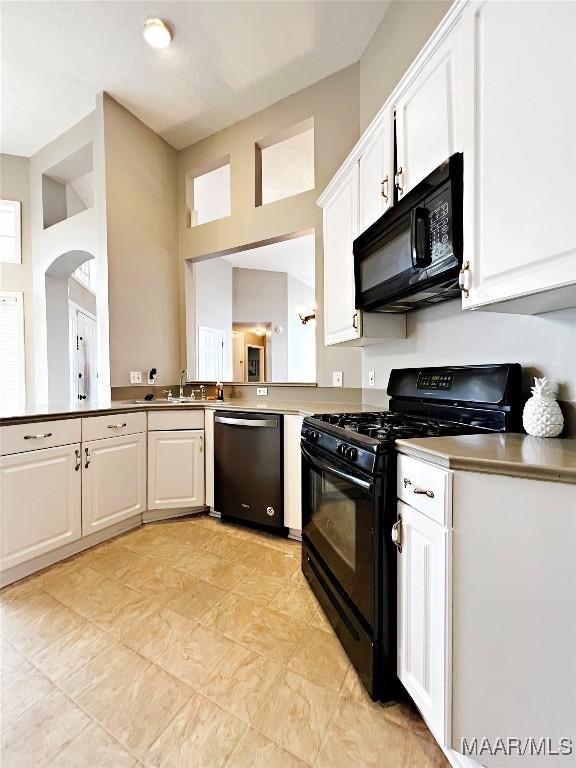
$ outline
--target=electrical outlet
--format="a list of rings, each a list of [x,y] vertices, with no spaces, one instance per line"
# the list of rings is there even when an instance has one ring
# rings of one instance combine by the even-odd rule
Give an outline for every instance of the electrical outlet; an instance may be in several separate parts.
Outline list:
[[[332,376],[333,382],[333,386],[336,387],[342,387],[343,385],[343,376],[342,371],[333,371]]]
[[[142,382],[142,372],[140,371],[130,371],[130,384],[141,384]]]
[[[368,372],[368,385],[371,386],[375,386],[375,371],[372,370]]]
[[[256,392],[257,396],[267,396],[268,394],[268,388],[266,387],[257,387],[257,391]]]

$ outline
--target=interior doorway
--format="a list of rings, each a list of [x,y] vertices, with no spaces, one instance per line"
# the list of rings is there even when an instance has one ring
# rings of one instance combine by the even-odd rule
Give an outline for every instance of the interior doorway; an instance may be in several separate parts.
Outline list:
[[[70,390],[73,401],[93,400],[97,398],[98,383],[97,362],[97,327],[96,318],[70,301],[69,312],[70,350]]]
[[[214,381],[218,382],[222,381],[224,366],[224,331],[218,329],[202,326],[198,326],[198,364],[197,377],[199,381]]]

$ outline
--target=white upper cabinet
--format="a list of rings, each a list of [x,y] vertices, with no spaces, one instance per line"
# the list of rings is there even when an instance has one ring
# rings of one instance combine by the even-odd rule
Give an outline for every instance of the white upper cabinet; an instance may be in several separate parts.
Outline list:
[[[82,534],[85,536],[108,527],[142,513],[146,507],[146,433],[141,433],[85,442],[82,445]]]
[[[456,105],[455,92],[456,64],[460,29],[455,28],[439,46],[395,100],[397,156],[394,180],[400,199],[430,173],[459,149],[456,134]]]
[[[463,20],[463,88],[461,92],[465,173],[464,260],[469,262],[463,306],[532,314],[576,305],[576,2],[538,2],[517,4],[513,2],[475,2],[466,9]]]
[[[355,287],[354,280],[353,241],[358,233],[358,165],[356,162],[325,205],[323,211],[324,259],[324,309],[325,343],[328,345],[359,338],[360,332],[358,314],[355,309]]]
[[[380,123],[363,152],[359,164],[359,178],[360,232],[364,231],[386,211],[393,204],[393,125],[390,111],[386,110]]]
[[[81,493],[80,444],[74,444],[19,453],[0,458],[0,563],[3,571],[80,539],[81,534]],[[26,425],[29,431],[36,425]]]

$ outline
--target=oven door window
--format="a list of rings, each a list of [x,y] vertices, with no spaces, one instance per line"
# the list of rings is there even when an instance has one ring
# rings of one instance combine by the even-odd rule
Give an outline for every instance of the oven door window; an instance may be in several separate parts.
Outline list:
[[[321,558],[333,579],[348,596],[353,605],[371,627],[373,623],[374,607],[373,593],[374,587],[374,549],[373,545],[375,502],[374,489],[371,483],[348,474],[348,471],[326,463],[323,467],[317,459],[309,460],[305,459],[305,469],[304,486],[305,490],[304,535]]]

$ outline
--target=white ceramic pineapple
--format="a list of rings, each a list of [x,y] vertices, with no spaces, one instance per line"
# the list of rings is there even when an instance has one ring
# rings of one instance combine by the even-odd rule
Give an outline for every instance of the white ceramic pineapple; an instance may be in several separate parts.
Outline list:
[[[534,385],[531,389],[533,394],[526,402],[523,412],[523,426],[528,434],[540,437],[556,437],[562,432],[564,421],[562,413],[547,378],[534,378]]]

